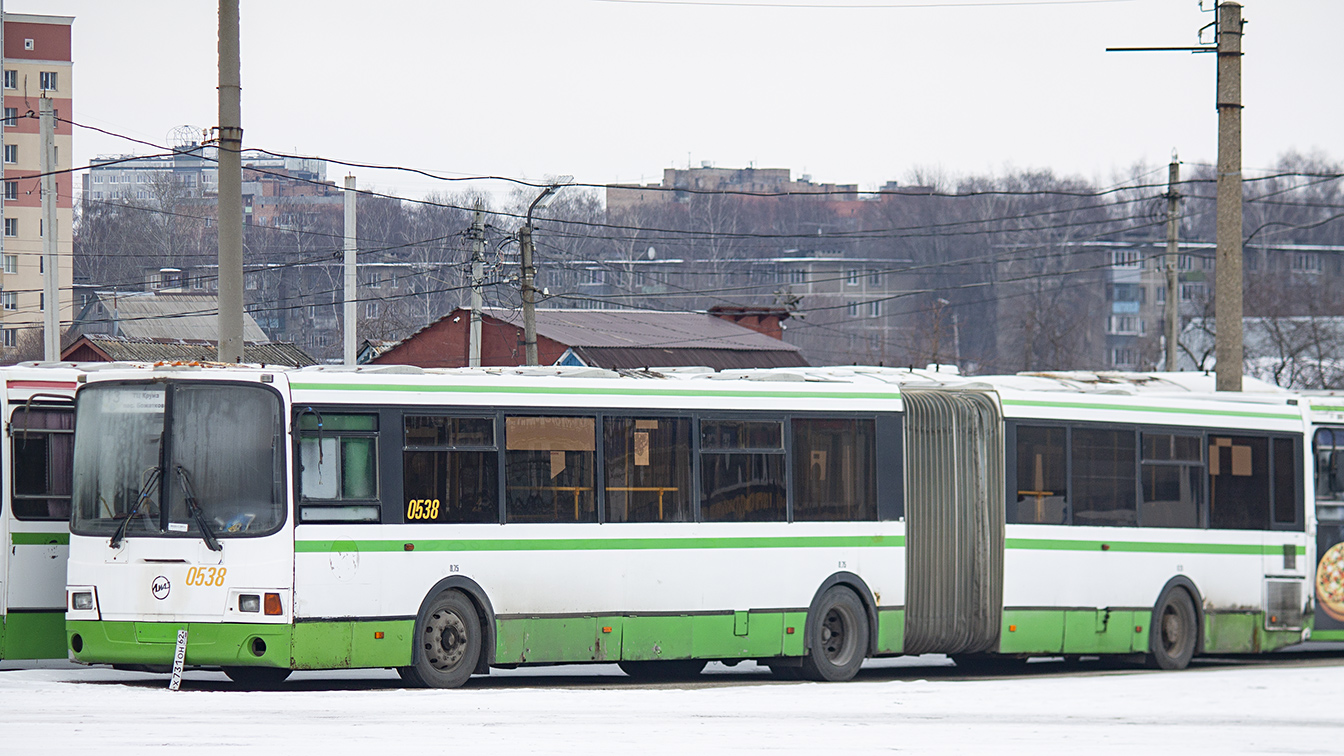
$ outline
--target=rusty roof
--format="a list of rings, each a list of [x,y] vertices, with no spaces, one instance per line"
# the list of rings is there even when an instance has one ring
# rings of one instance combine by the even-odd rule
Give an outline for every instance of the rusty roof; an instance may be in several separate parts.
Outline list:
[[[79,354],[81,347],[87,345],[93,353],[112,361],[143,362],[212,362],[218,359],[218,342],[203,340],[157,339],[86,334],[65,349],[61,355],[82,359],[88,356]],[[245,363],[300,367],[317,364],[316,360],[294,344],[282,342],[244,343],[244,359]]]

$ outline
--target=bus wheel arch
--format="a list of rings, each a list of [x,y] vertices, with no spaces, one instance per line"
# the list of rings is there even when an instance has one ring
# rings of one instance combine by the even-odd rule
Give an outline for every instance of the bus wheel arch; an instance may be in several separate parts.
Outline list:
[[[488,674],[491,666],[495,659],[496,643],[496,631],[495,612],[487,595],[480,585],[470,578],[458,575],[454,575],[440,580],[430,589],[422,600],[416,616],[417,624],[423,619],[430,604],[443,592],[453,590],[463,593],[475,608],[480,625],[482,636],[482,647],[473,674]],[[414,643],[412,649],[412,666],[418,661],[420,652],[419,643]]]
[[[1188,665],[1190,659],[1202,652],[1204,644],[1204,616],[1202,595],[1193,582],[1187,576],[1179,575],[1172,578],[1164,585],[1155,602],[1150,616],[1148,666],[1163,669],[1181,669]],[[1184,611],[1189,611],[1193,634],[1191,648],[1188,654],[1181,653],[1174,657],[1161,647],[1164,628],[1164,618],[1169,610],[1177,622]]]
[[[877,654],[878,632],[878,619],[876,599],[864,580],[853,572],[841,571],[833,574],[820,584],[808,607],[804,632],[804,646],[810,648],[811,640],[817,631],[816,624],[822,620],[819,610],[823,598],[829,589],[836,586],[842,586],[848,588],[856,593],[864,609],[868,625],[868,639],[865,651],[865,657]]]

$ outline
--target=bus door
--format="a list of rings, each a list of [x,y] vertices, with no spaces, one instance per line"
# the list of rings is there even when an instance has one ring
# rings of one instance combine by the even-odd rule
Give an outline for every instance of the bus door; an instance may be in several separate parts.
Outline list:
[[[7,497],[5,519],[8,528],[7,607],[8,612],[65,611],[65,570],[68,553],[74,415],[72,406],[67,403],[10,402],[6,436],[7,457],[3,476]]]
[[[1344,640],[1344,427],[1322,427],[1315,431],[1313,443],[1316,519],[1316,559],[1314,587],[1316,606],[1312,638],[1316,640]]]
[[[996,395],[979,390],[902,390],[905,409],[907,548],[907,578],[904,653],[974,653],[997,650],[1002,616],[1004,525],[1003,421]]]

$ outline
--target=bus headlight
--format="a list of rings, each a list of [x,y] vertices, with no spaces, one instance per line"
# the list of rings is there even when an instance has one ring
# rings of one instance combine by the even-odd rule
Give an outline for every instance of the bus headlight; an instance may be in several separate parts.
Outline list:
[[[93,592],[76,592],[72,594],[71,606],[74,610],[85,611],[94,609]]]
[[[259,594],[243,594],[239,596],[239,611],[249,613],[260,613],[261,601]]]

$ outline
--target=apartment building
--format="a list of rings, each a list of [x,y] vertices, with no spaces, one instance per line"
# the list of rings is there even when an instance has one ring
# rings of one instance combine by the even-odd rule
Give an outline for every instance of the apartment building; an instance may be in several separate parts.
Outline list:
[[[15,359],[22,342],[40,343],[45,297],[43,293],[43,229],[39,172],[41,166],[39,120],[25,115],[38,112],[40,97],[51,97],[57,116],[68,118],[72,112],[72,17],[5,13],[4,17],[3,86],[3,191],[0,201],[3,212],[3,256],[0,260],[0,360]],[[71,319],[73,204],[71,175],[63,174],[56,178],[58,279],[60,319],[67,326]],[[55,129],[56,169],[68,170],[72,163],[72,126],[58,121]]]

